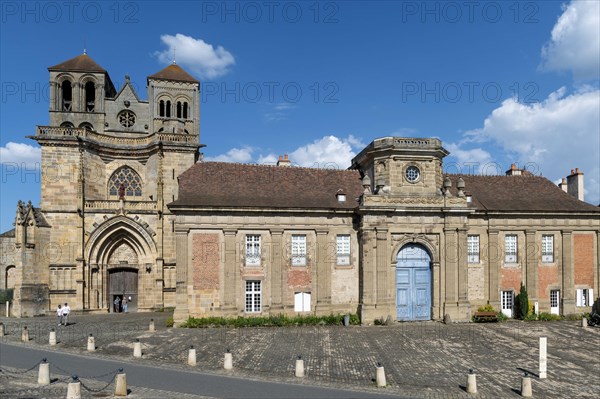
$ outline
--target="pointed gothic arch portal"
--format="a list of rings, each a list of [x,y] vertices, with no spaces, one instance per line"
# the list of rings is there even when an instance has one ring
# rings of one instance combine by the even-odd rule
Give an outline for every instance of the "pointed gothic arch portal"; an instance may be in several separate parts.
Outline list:
[[[396,267],[396,300],[397,320],[402,321],[418,321],[431,319],[431,299],[432,295],[431,256],[429,252],[423,245],[416,243],[410,243],[403,246],[398,253]]]

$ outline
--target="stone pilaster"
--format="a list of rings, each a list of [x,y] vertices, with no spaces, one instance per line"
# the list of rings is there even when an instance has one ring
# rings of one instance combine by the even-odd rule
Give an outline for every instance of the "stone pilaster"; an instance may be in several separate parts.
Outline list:
[[[174,314],[175,323],[179,324],[186,320],[189,315],[188,298],[188,288],[187,284],[188,276],[188,231],[176,231],[176,308]]]
[[[488,259],[488,294],[489,302],[496,310],[500,310],[500,299],[499,295],[500,285],[499,277],[500,267],[500,258],[499,231],[491,228],[488,232],[488,251],[487,255]]]
[[[317,301],[316,308],[317,312],[323,311],[328,312],[330,308],[331,300],[331,266],[327,254],[327,230],[323,231],[317,230],[316,233],[317,240],[316,245],[316,269],[315,282],[317,290]]]
[[[276,311],[283,311],[283,305],[284,291],[286,285],[283,279],[283,256],[282,252],[283,246],[283,230],[277,229],[271,229],[271,248],[272,252],[271,267],[271,310]]]
[[[375,231],[362,230],[359,237],[362,252],[361,257],[361,267],[359,273],[362,280],[362,294],[359,298],[359,310],[362,323],[371,323],[375,317],[376,291],[375,264],[376,240],[376,235]]]
[[[445,278],[446,280],[445,291],[444,314],[448,314],[453,319],[459,318],[458,309],[458,241],[458,237],[456,228],[444,228],[445,238]]]
[[[576,312],[575,304],[574,269],[572,246],[572,231],[568,230],[562,230],[562,293],[562,306],[561,306],[563,314],[571,314]]]
[[[529,300],[533,302],[537,301],[539,296],[538,289],[538,256],[541,252],[541,249],[536,241],[536,232],[532,230],[526,230],[525,263],[525,269],[523,278],[525,282],[525,286],[527,290]]]
[[[471,314],[470,303],[468,299],[468,274],[467,241],[467,228],[459,228],[457,236],[458,240],[457,250],[458,272],[458,300],[459,314],[458,316],[460,320],[470,320]]]
[[[223,311],[228,313],[237,309],[236,293],[239,289],[239,282],[240,278],[239,274],[237,258],[237,251],[236,238],[237,230],[233,229],[224,230],[224,272],[224,298]]]
[[[377,253],[376,257],[377,261],[376,271],[376,285],[377,289],[376,298],[377,303],[380,308],[385,311],[386,305],[389,305],[390,297],[388,290],[388,275],[390,272],[390,265],[388,253],[389,244],[388,241],[388,230],[384,229],[378,228],[376,233],[377,243]]]

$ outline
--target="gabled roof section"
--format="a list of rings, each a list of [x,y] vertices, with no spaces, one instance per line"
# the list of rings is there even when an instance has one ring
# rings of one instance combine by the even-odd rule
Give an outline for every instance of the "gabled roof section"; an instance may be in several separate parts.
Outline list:
[[[0,237],[3,238],[14,238],[15,236],[15,228],[14,228],[0,234]]]
[[[342,170],[273,166],[216,162],[199,162],[179,176],[179,198],[168,206],[177,207],[235,207],[303,209],[339,209],[351,210],[358,206],[357,199],[363,192],[359,171],[354,170]],[[336,195],[339,191],[346,194],[346,201],[340,202]]]
[[[108,72],[100,66],[90,57],[85,53],[78,56],[48,68],[48,71],[64,71],[83,72],[104,73]]]
[[[519,212],[588,212],[600,214],[600,208],[580,200],[565,192],[552,182],[542,176],[535,176],[529,173],[521,175],[510,176],[464,175],[449,175],[452,182],[451,194],[457,196],[457,178],[462,177],[465,182],[465,193],[472,195],[472,206],[479,210],[486,211]]]
[[[149,79],[185,82],[192,83],[198,83],[200,82],[193,77],[177,64],[173,63],[160,71],[152,75],[148,76],[148,80]]]
[[[119,92],[114,96],[114,100],[116,100],[123,95],[124,96],[128,98],[131,96],[136,99],[137,103],[146,103],[149,101],[144,101],[140,99],[134,89],[133,85],[131,85],[129,76],[127,74],[125,78],[125,83],[121,88]]]

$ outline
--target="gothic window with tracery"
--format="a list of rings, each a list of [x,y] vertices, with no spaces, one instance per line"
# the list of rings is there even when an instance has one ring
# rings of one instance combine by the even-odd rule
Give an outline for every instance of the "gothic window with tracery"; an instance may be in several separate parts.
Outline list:
[[[123,127],[132,127],[135,123],[136,118],[134,113],[128,110],[126,110],[121,112],[118,116],[119,122]]]
[[[119,191],[122,185],[125,196],[134,197],[142,197],[142,181],[139,175],[131,168],[127,166],[123,166],[115,171],[109,180],[108,188],[109,196],[115,196],[119,195]]]

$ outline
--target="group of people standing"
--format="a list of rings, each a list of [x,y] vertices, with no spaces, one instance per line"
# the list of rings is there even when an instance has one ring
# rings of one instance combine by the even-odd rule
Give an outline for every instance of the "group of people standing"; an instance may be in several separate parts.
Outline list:
[[[58,326],[62,325],[67,326],[68,322],[68,317],[70,313],[70,308],[68,304],[69,303],[65,303],[63,308],[59,303],[57,310],[58,324]]]
[[[121,301],[120,297],[116,295],[116,297],[113,303],[114,303],[114,312],[118,313],[122,311],[123,312],[127,313],[128,311],[128,302],[127,297],[123,296],[123,300]]]

